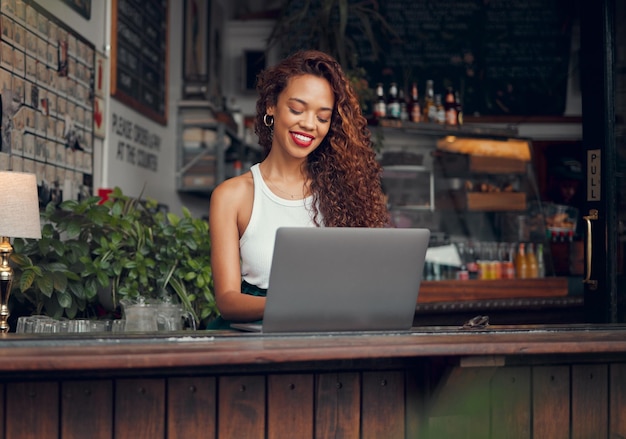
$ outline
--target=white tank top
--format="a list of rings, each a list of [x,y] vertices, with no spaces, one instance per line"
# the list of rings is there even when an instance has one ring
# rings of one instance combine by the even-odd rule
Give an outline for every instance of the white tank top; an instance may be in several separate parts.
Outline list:
[[[242,279],[251,284],[267,290],[276,230],[280,227],[314,227],[312,207],[312,196],[298,200],[289,200],[278,197],[271,191],[262,178],[258,163],[250,167],[254,183],[254,196],[252,212],[248,226],[240,239],[240,248]]]

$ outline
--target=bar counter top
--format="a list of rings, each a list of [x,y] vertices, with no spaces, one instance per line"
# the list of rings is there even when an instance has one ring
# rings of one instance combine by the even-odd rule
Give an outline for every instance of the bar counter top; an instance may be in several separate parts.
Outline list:
[[[626,325],[569,325],[565,326],[490,326],[479,329],[468,329],[456,327],[424,327],[405,332],[343,333],[274,335],[249,334],[232,331],[189,331],[174,333],[104,335],[92,334],[47,335],[5,334],[0,345],[0,375],[15,372],[58,372],[108,370],[129,371],[136,370],[204,367],[261,366],[268,369],[284,364],[342,361],[421,358],[426,357],[481,357],[496,356],[504,358],[555,355],[626,354]]]
[[[0,344],[0,413],[5,437],[35,437],[43,439],[182,438],[189,437],[267,439],[294,437],[305,439],[342,438],[385,439],[475,437],[501,439],[626,437],[626,325],[593,325],[507,326],[494,324],[483,328],[463,329],[451,326],[420,326],[408,332],[265,335],[225,331],[186,331],[178,333],[122,334],[71,334],[62,337],[52,334],[5,334]]]

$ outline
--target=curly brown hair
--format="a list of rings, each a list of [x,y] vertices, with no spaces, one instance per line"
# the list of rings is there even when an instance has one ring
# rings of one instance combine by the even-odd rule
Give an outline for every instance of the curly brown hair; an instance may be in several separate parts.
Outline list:
[[[311,191],[314,197],[315,221],[320,226],[320,213],[324,225],[330,227],[385,227],[390,225],[390,218],[381,184],[382,168],[376,159],[371,140],[371,134],[355,93],[340,65],[334,58],[320,51],[308,50],[297,52],[259,74],[257,85],[259,96],[256,105],[255,131],[266,156],[272,147],[272,128],[265,125],[263,119],[267,108],[277,104],[279,94],[285,89],[291,78],[307,74],[327,79],[334,94],[335,102],[329,131],[319,147],[307,157],[307,166]]]

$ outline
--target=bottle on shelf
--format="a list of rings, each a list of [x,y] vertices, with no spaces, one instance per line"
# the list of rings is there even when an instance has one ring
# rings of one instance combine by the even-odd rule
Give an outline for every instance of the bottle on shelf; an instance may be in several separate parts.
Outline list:
[[[387,107],[387,118],[392,119],[400,119],[400,102],[398,98],[398,90],[396,82],[392,82],[390,86],[388,94]]]
[[[514,245],[507,243],[501,243],[502,261],[502,279],[513,279],[516,277],[515,270],[515,265],[514,261],[515,249]]]
[[[502,279],[503,273],[503,261],[504,259],[502,247],[496,241],[492,245],[492,252],[493,254],[491,263],[492,279]]]
[[[433,80],[427,80],[424,100],[423,112],[424,120],[433,124],[436,120],[436,112],[434,90],[434,84]]]
[[[407,121],[409,118],[407,107],[407,103],[405,97],[403,89],[400,89],[398,93],[398,97],[400,108],[399,118],[403,121]]]
[[[459,93],[457,90],[455,93],[456,117],[457,119],[457,125],[463,125],[463,111],[462,104]]]
[[[528,247],[526,253],[527,266],[528,278],[538,278],[538,263],[534,249],[534,243],[528,243]]]
[[[439,124],[445,124],[445,110],[443,105],[442,98],[441,94],[435,94],[435,122]]]
[[[481,280],[488,280],[492,278],[492,265],[491,267],[492,254],[490,244],[486,242],[481,242],[480,244],[478,262],[477,260],[479,274],[478,278]]]
[[[458,120],[457,119],[457,109],[455,97],[452,87],[448,87],[445,97],[444,102],[445,120],[445,124],[453,126],[457,125]]]
[[[386,108],[387,106],[384,94],[383,84],[378,82],[376,89],[376,100],[374,104],[374,117],[379,120],[386,118]]]
[[[459,257],[461,264],[456,274],[456,280],[469,280],[469,272],[467,267],[468,263],[466,246],[464,242],[457,242],[457,249]]]
[[[475,244],[469,241],[466,250],[466,264],[468,275],[470,280],[479,279],[479,268],[477,262],[477,254]]]
[[[545,277],[545,271],[546,271],[544,254],[543,249],[543,244],[538,242],[537,247],[536,255],[537,263],[537,277],[541,278]]]
[[[421,108],[419,101],[419,93],[417,83],[414,82],[412,85],[411,90],[409,108],[409,113],[410,121],[417,123],[421,122],[422,119]]]
[[[518,246],[517,251],[515,258],[515,266],[517,278],[521,279],[525,279],[529,277],[528,274],[528,265],[526,255],[525,243],[521,242]]]

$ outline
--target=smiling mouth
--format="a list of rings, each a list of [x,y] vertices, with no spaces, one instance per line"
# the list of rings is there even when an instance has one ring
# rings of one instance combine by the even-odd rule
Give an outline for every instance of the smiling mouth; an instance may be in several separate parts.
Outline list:
[[[299,146],[303,147],[307,147],[311,145],[313,141],[314,138],[311,136],[309,136],[298,133],[290,132],[291,136],[295,143]]]

